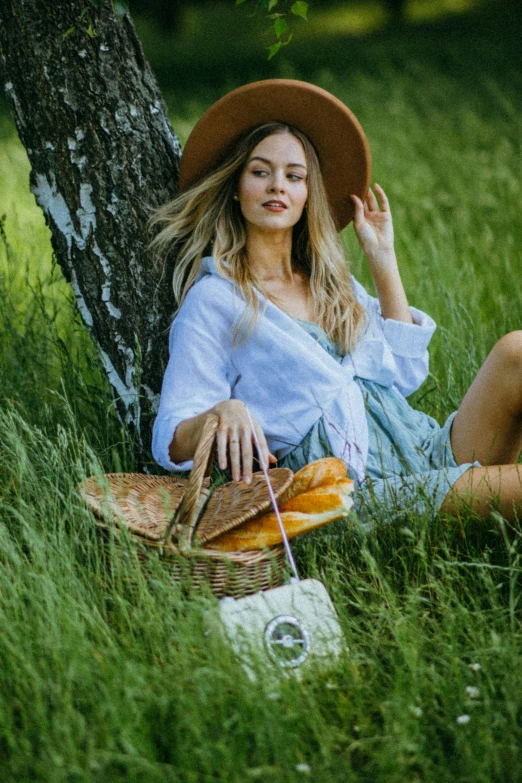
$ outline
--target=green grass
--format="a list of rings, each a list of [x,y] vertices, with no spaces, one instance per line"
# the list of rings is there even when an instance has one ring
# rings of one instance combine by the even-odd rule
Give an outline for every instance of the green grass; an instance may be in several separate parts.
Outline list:
[[[148,580],[143,577],[130,549],[122,554],[105,549],[74,489],[80,480],[97,471],[132,467],[92,348],[74,309],[72,296],[53,261],[47,228],[27,189],[28,163],[7,122],[0,126],[0,215],[5,214],[0,255],[0,777],[1,781],[230,783],[267,782],[484,783],[522,780],[522,639],[519,602],[521,595],[521,541],[464,517],[455,526],[406,515],[364,540],[342,524],[302,539],[295,547],[302,574],[323,578],[334,600],[347,638],[347,654],[330,672],[296,683],[249,682],[219,638],[206,635],[205,612],[213,603],[211,597],[189,594],[172,585],[157,561]],[[505,332],[519,327],[522,301],[520,281],[521,213],[520,140],[522,133],[520,78],[506,54],[516,49],[505,14],[496,20],[486,15],[432,29],[411,28],[361,40],[343,39],[361,56],[354,64],[340,57],[341,39],[334,38],[324,60],[304,63],[304,53],[270,66],[316,81],[346,101],[361,119],[371,142],[376,178],[389,193],[395,219],[398,251],[410,299],[434,316],[440,326],[433,340],[431,376],[414,398],[418,406],[442,420],[455,408],[491,346]],[[173,124],[185,136],[200,110],[238,78],[226,74],[221,84],[201,86],[189,101],[184,87],[170,92]],[[369,285],[369,274],[349,232],[345,238],[358,276]],[[501,27],[507,36],[502,52],[492,44]],[[325,46],[320,34],[309,42],[313,54]]]
[[[51,251],[50,236],[43,217],[28,189],[29,168],[25,152],[5,120],[0,136],[1,151],[0,180],[1,205],[0,210],[0,332],[2,336],[0,359],[1,395],[23,411],[24,418],[32,424],[52,428],[62,421],[64,398],[68,401],[82,431],[96,446],[110,467],[112,457],[108,454],[122,436],[118,431],[107,384],[99,369],[95,352],[74,305],[74,294],[64,279]]]

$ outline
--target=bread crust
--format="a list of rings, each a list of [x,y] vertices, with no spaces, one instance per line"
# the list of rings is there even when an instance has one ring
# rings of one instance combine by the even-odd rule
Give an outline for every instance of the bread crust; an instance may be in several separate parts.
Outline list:
[[[330,483],[347,477],[347,468],[345,463],[340,459],[333,457],[328,457],[317,460],[306,465],[296,473],[291,484],[282,494],[279,499],[279,507],[292,498],[316,487]]]
[[[280,513],[285,530],[289,539],[328,524],[347,515],[353,504],[351,496],[353,489],[353,482],[347,477],[333,480],[295,496],[280,505]],[[230,552],[255,550],[274,546],[282,542],[282,538],[275,512],[270,512],[247,522],[237,528],[218,537],[207,544],[207,548]],[[346,477],[346,468],[343,462],[344,472]]]

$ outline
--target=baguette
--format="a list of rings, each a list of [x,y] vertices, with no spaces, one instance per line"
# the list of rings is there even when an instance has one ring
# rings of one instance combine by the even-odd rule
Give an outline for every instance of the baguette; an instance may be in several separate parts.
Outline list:
[[[282,494],[279,498],[279,507],[287,501],[296,496],[306,492],[316,487],[333,482],[339,479],[346,479],[347,475],[347,468],[345,463],[340,459],[333,457],[328,457],[317,460],[306,465],[296,473],[291,484]]]
[[[351,497],[353,482],[349,479],[345,478],[331,481],[325,485],[317,487],[292,498],[280,506],[280,512],[284,528],[289,539],[327,524],[347,515],[353,504]],[[257,550],[279,544],[283,541],[275,513],[271,512],[249,521],[234,529],[221,535],[207,544],[205,548],[229,552]]]

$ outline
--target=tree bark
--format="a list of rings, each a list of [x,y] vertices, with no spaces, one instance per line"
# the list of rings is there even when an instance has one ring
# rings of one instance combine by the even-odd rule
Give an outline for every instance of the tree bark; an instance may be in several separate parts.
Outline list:
[[[141,458],[149,448],[150,432],[165,361],[166,330],[172,306],[169,270],[156,267],[148,256],[146,226],[151,208],[176,196],[180,147],[168,120],[166,108],[128,14],[119,22],[108,1],[100,5],[82,0],[54,0],[48,3],[31,0],[0,0],[0,50],[6,83],[6,91],[18,132],[31,162],[30,186],[51,230],[53,248],[61,268],[74,289],[80,313],[99,350],[100,357],[114,393],[116,409],[128,432],[135,438]]]

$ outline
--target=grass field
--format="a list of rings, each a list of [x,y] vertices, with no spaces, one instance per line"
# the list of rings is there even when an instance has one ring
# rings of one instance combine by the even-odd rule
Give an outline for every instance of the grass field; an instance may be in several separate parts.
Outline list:
[[[74,309],[73,298],[52,259],[47,228],[27,189],[28,163],[7,119],[0,126],[0,216],[4,215],[0,251],[0,597],[0,777],[1,781],[233,783],[264,782],[367,783],[484,783],[522,780],[522,716],[521,539],[504,535],[496,520],[481,528],[469,517],[453,525],[407,515],[364,539],[343,524],[300,541],[295,549],[302,574],[323,578],[337,606],[349,650],[332,670],[300,682],[250,682],[220,640],[205,634],[205,614],[213,599],[173,588],[158,564],[145,582],[132,557],[105,553],[74,486],[95,471],[132,467],[93,350]],[[522,219],[522,97],[517,34],[508,11],[497,10],[430,28],[420,26],[354,39],[308,33],[309,60],[299,47],[271,66],[273,73],[308,78],[333,91],[355,111],[369,135],[376,179],[389,193],[395,219],[398,251],[410,300],[433,315],[440,325],[433,341],[431,375],[412,402],[441,420],[454,410],[489,349],[504,332],[520,327]],[[223,66],[225,77],[189,97],[187,85],[165,84],[174,126],[185,136],[201,109],[238,79]],[[345,241],[357,275],[369,286],[369,275],[348,230]],[[264,62],[247,74],[270,75]],[[209,55],[215,72],[218,46],[214,43]]]

